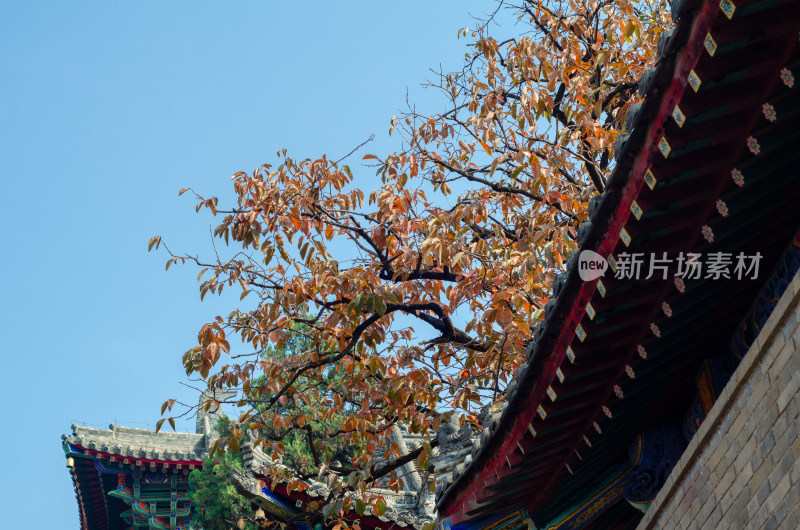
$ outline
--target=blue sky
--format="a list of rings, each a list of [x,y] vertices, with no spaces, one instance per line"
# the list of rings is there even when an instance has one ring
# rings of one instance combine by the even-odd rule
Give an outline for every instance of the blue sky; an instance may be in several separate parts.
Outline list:
[[[146,253],[148,238],[160,233],[175,250],[208,250],[210,217],[194,214],[193,199],[176,195],[179,189],[190,185],[207,194],[227,194],[230,175],[275,160],[275,150],[284,146],[297,156],[342,155],[374,133],[377,139],[368,149],[378,153],[396,150],[398,140],[387,137],[389,118],[403,109],[407,89],[421,111],[439,110],[439,96],[419,88],[432,67],[459,68],[468,41],[456,39],[457,29],[474,24],[469,14],[481,15],[495,7],[491,1],[321,2],[100,1],[56,2],[0,0],[0,180],[4,202],[0,215],[3,237],[0,330],[2,339],[1,448],[5,480],[0,481],[0,502],[8,528],[34,528],[44,508],[48,529],[78,528],[77,506],[59,440],[75,421],[101,427],[113,422],[134,427],[153,425],[162,402],[170,396],[194,402],[197,395],[179,383],[186,380],[179,357],[193,343],[199,325],[229,307],[230,299],[198,301],[196,271],[188,267],[164,271],[165,254]],[[192,430],[193,419],[178,423],[179,430]]]

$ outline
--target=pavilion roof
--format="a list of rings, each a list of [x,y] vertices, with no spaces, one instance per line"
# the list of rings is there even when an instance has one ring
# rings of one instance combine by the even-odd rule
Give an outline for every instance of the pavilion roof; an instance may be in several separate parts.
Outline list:
[[[373,487],[368,490],[369,494],[383,497],[387,505],[386,511],[381,515],[377,515],[369,505],[362,517],[353,512],[344,515],[346,519],[359,520],[361,527],[386,528],[394,527],[420,529],[433,523],[435,518],[433,500],[426,483],[423,487],[415,463],[407,463],[398,470],[403,477],[404,485],[402,489],[396,492],[390,489]],[[271,471],[276,467],[283,467],[280,462],[276,462],[259,447],[249,441],[241,447],[244,469],[244,473],[233,471],[232,482],[240,493],[256,501],[271,503],[274,493],[293,499],[297,508],[302,509],[306,503],[324,501],[331,492],[326,485],[319,481],[308,480],[310,487],[301,492],[288,490],[285,482],[273,484]],[[402,456],[422,443],[421,437],[413,435],[404,428],[396,427],[392,434],[392,441],[398,445]]]
[[[111,424],[107,430],[77,425],[72,425],[72,435],[62,435],[63,443],[80,448],[90,454],[125,457],[129,459],[159,462],[185,462],[200,463],[207,457],[206,438],[205,434],[169,432],[125,427]]]
[[[96,530],[123,530],[131,526],[123,519],[127,508],[121,500],[109,497],[109,493],[118,489],[117,472],[129,472],[135,469],[162,473],[166,476],[178,474],[183,477],[183,482],[191,470],[202,465],[202,461],[207,456],[205,435],[192,433],[172,433],[125,427],[111,424],[107,430],[77,425],[72,425],[72,435],[62,435],[62,442],[68,461],[78,504],[81,528]]]

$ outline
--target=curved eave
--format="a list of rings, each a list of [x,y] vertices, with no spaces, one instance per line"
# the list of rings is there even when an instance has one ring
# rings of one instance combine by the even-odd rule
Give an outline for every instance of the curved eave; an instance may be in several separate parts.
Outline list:
[[[203,461],[198,459],[151,458],[127,456],[120,454],[92,449],[79,444],[71,443],[65,440],[64,445],[66,456],[75,456],[101,460],[113,463],[121,463],[129,465],[149,467],[160,467],[170,469],[180,466],[180,468],[194,469],[196,467],[202,467]]]
[[[379,516],[374,513],[372,508],[368,506],[364,515],[359,516],[353,509],[343,515],[344,519],[353,522],[358,522],[361,527],[386,529],[391,528],[405,528],[411,530],[420,530],[433,522],[432,518],[424,516],[415,515],[408,510],[406,506],[399,506],[400,509],[388,508],[384,514]],[[272,494],[294,506],[298,510],[306,510],[311,503],[320,503],[326,498],[328,493],[327,489],[317,490],[313,488],[301,491],[295,489],[289,490],[286,483],[277,483],[273,488],[269,488]],[[271,481],[270,477],[254,473],[251,478],[257,481],[260,489],[267,488]],[[391,495],[389,491],[380,491],[376,489],[372,489],[368,492],[373,495]],[[262,500],[269,500],[268,496],[262,491],[255,495]],[[238,487],[239,491],[249,496],[254,496],[253,492],[244,491],[242,487]]]
[[[764,213],[748,211],[749,204],[790,207],[782,222],[794,222],[792,203],[800,194],[796,184],[785,190],[769,188],[765,197],[743,197],[721,174],[741,158],[744,137],[758,122],[761,100],[772,95],[778,66],[787,60],[796,46],[800,5],[787,0],[736,2],[737,12],[729,21],[716,1],[683,2],[678,24],[654,74],[635,125],[579,250],[593,250],[604,257],[621,251],[651,252],[656,250],[683,251],[703,247],[699,227],[710,216],[719,193],[744,203],[745,219]],[[624,307],[619,311],[598,301],[596,281],[582,282],[574,265],[569,271],[546,324],[528,358],[529,369],[518,375],[516,392],[465,470],[455,478],[439,498],[439,512],[454,524],[521,503],[535,512],[576,467],[584,477],[597,470],[580,455],[591,451],[583,442],[612,396],[612,386],[625,378],[625,367],[636,355],[636,344],[648,332],[672,286],[667,281],[636,285],[637,293],[625,293],[626,286],[607,282],[609,289],[618,289],[616,304]],[[744,230],[750,241],[762,237],[765,250],[773,262],[797,225],[780,230],[780,218],[755,231],[742,226],[742,214],[737,224],[732,218],[718,222],[722,236]],[[692,70],[727,87],[708,84],[696,93],[686,82]],[[717,294],[707,285],[686,299],[700,305]],[[590,300],[603,315],[603,325],[586,318],[586,307]],[[703,44],[709,32],[718,38],[716,58],[710,57]],[[684,110],[688,122],[680,129],[671,116],[676,106]],[[658,175],[657,188],[651,192],[644,179],[648,168]],[[638,222],[630,212],[635,199],[646,213]],[[671,152],[664,158],[658,147],[662,137],[671,141]],[[588,333],[586,347],[575,337],[578,324]],[[690,359],[661,376],[673,380]],[[632,236],[630,249],[619,240],[622,227]],[[733,52],[743,36],[750,38],[744,52]],[[581,344],[569,356],[579,359],[574,365],[567,357],[567,346]],[[750,88],[754,92],[746,97],[724,98]],[[625,413],[635,416],[637,407],[626,404]],[[554,401],[547,397],[549,387],[559,397]],[[737,77],[726,80],[725,72],[735,72]],[[585,378],[590,375],[593,383],[587,390]],[[686,194],[686,181],[694,192]],[[736,248],[731,242],[721,248]],[[753,285],[742,290],[752,293]],[[797,120],[787,126],[797,128]]]

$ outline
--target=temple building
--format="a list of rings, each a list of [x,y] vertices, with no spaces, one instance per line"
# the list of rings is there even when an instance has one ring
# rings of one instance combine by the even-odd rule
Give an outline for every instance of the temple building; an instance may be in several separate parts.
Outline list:
[[[191,515],[191,507],[186,497],[189,471],[201,466],[207,452],[204,434],[184,433],[167,433],[110,425],[108,430],[73,425],[72,435],[63,436],[63,444],[76,493],[81,530],[142,528],[157,529],[186,529]]]
[[[187,495],[191,470],[201,469],[218,434],[214,429],[223,414],[216,404],[207,411],[199,406],[195,433],[173,433],[109,425],[108,430],[72,425],[72,434],[62,436],[62,443],[75,490],[81,530],[178,530],[191,528],[192,507]],[[289,491],[284,483],[273,484],[269,475],[270,468],[282,467],[282,463],[271,458],[249,440],[240,448],[245,472],[233,471],[230,478],[232,486],[255,506],[263,521],[285,523],[301,530],[321,530],[322,523],[310,524],[304,515],[308,503],[325,499],[329,493],[327,486],[313,479],[305,492]],[[382,496],[386,502],[386,511],[377,516],[370,506],[360,517],[353,509],[344,518],[366,530],[397,528],[411,530],[420,530],[435,523],[434,497],[430,491],[430,480],[421,477],[415,463],[407,463],[398,470],[404,479],[404,487],[398,493],[379,483],[370,493]],[[412,435],[396,425],[391,434],[392,442],[398,445],[402,456],[423,443],[421,437]],[[210,399],[219,401],[234,397],[235,393],[223,392],[213,397],[204,392],[200,399],[201,405]]]
[[[800,180],[799,176],[800,100],[796,78],[800,73],[800,3],[796,0],[677,0],[671,4],[675,28],[661,36],[658,63],[641,78],[639,90],[645,101],[632,107],[616,147],[617,163],[604,192],[590,201],[590,218],[579,230],[579,246],[554,282],[554,291],[505,400],[486,413],[480,438],[453,446],[466,455],[461,462],[436,474],[438,524],[442,530],[500,528],[575,529],[800,527],[800,442],[798,412],[800,380],[800,237]]]
[[[197,419],[196,433],[172,433],[110,425],[108,429],[98,429],[76,425],[72,425],[72,434],[62,436],[62,443],[75,490],[82,530],[108,530],[137,529],[170,530],[190,528],[191,506],[187,497],[189,472],[197,468],[201,468],[216,435],[213,428],[222,413],[217,405],[207,411],[200,407]],[[204,392],[200,399],[204,402],[210,396]]]

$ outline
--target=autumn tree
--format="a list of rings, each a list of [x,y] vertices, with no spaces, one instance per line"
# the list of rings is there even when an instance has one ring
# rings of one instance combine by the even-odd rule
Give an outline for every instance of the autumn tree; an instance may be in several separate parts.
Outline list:
[[[500,4],[497,9],[511,9],[517,24],[493,30],[514,33],[500,40],[489,33],[491,17],[458,35],[470,39],[464,70],[437,74],[427,86],[442,93],[443,103],[439,113],[408,112],[390,120],[400,150],[384,156],[367,154],[358,165],[327,157],[295,158],[282,149],[274,162],[232,176],[236,202],[226,205],[196,192],[198,210],[207,209],[220,220],[213,233],[230,253],[208,260],[167,250],[170,263],[190,263],[201,269],[200,297],[234,287],[240,291],[243,306],[200,327],[197,343],[182,356],[187,374],[197,374],[211,387],[238,389],[245,405],[233,438],[243,436],[246,426],[302,430],[340,415],[345,418],[338,429],[317,430],[308,447],[337,495],[349,489],[363,494],[380,477],[398,487],[396,447],[387,442],[390,426],[400,423],[432,441],[408,455],[425,466],[444,412],[455,411],[471,422],[480,406],[502,396],[549,297],[553,273],[563,268],[566,254],[576,246],[577,226],[587,218],[587,201],[605,187],[624,115],[637,96],[637,80],[654,61],[657,38],[668,23],[665,2],[642,0],[526,0],[516,5]],[[266,347],[281,347],[299,333],[305,338],[303,351],[279,359],[259,356]],[[330,462],[334,437],[358,448],[350,462]],[[359,173],[378,174],[381,185],[364,193],[356,180]],[[277,409],[294,404],[303,414],[286,416]],[[281,441],[264,441],[275,454],[285,451]],[[305,482],[295,477],[291,485],[302,489]],[[164,244],[158,237],[151,239],[151,248]],[[376,454],[391,464],[375,465]],[[341,377],[325,378],[333,367]],[[252,383],[263,375],[265,384]]]

